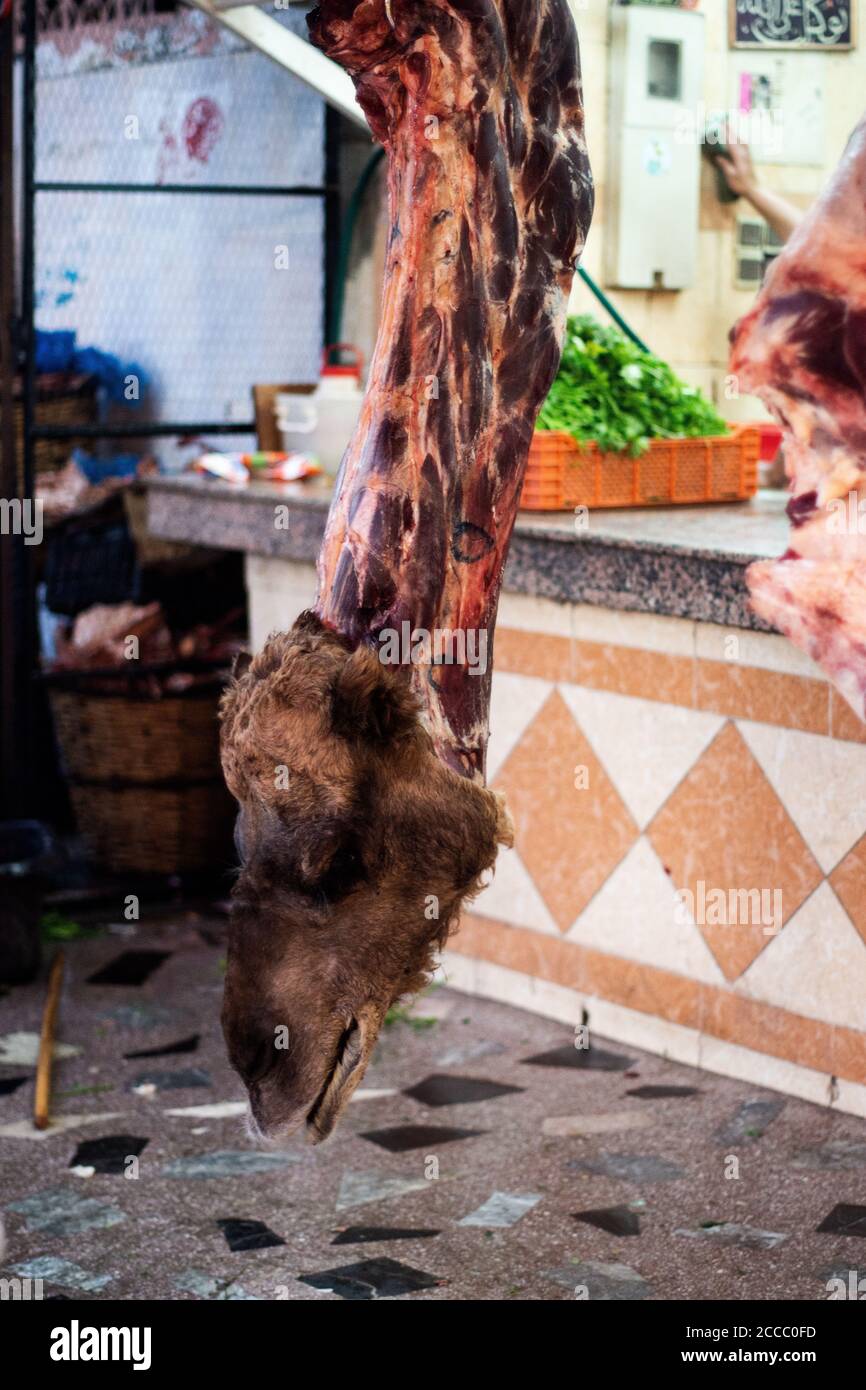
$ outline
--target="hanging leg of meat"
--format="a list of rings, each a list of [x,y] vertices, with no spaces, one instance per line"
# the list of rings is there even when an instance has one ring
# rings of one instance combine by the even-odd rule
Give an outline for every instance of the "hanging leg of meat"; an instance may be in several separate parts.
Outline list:
[[[855,130],[832,181],[772,267],[753,309],[734,329],[731,365],[741,390],[759,395],[784,428],[786,465],[792,494],[788,509],[793,528],[788,551],[779,561],[755,563],[747,573],[755,610],[810,654],[824,669],[861,718],[866,718],[866,119]]]
[[[228,784],[241,805],[238,838],[244,864],[234,897],[223,1021],[232,1062],[247,1083],[254,1123],[267,1134],[282,1134],[304,1123],[313,1140],[327,1135],[363,1073],[387,1007],[425,981],[432,958],[511,830],[503,804],[483,784],[493,633],[500,585],[536,416],[558,366],[568,295],[592,209],[576,39],[566,0],[324,0],[308,17],[313,41],[350,71],[371,127],[388,151],[391,223],[381,327],[360,422],[343,462],[320,556],[318,604],[241,671],[224,703],[223,762]]]
[[[319,614],[325,622],[358,642],[410,627],[481,635],[489,654],[500,584],[535,419],[558,366],[563,320],[575,265],[591,213],[591,186],[585,152],[578,57],[566,0],[398,0],[354,6],[330,0],[309,17],[313,41],[350,71],[372,128],[388,149],[391,220],[381,329],[360,425],[346,457],[320,558]],[[482,772],[491,670],[472,675],[468,664],[439,665],[421,660],[413,674],[440,755],[461,772]]]

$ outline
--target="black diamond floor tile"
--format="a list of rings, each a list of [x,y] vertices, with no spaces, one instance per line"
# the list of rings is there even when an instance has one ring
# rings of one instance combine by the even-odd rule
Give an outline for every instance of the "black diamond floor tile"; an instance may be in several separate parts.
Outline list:
[[[138,986],[144,983],[173,952],[141,949],[125,951],[88,977],[85,983],[100,985],[115,985]]]
[[[222,1231],[230,1250],[235,1251],[249,1251],[285,1245],[285,1240],[270,1229],[265,1223],[255,1219],[224,1218],[217,1220],[216,1224]]]
[[[410,1239],[427,1239],[440,1235],[440,1230],[426,1228],[372,1227],[355,1226],[339,1232],[331,1243],[333,1245],[365,1244]]]
[[[369,1301],[379,1297],[394,1297],[438,1286],[439,1278],[388,1258],[379,1258],[355,1263],[316,1273],[300,1275],[300,1281],[314,1288],[332,1291],[344,1299],[352,1301]]]
[[[485,1079],[438,1074],[433,1074],[403,1093],[432,1108],[456,1104],[476,1103],[510,1094],[521,1093],[525,1088],[497,1083]]]
[[[547,1067],[570,1068],[611,1072],[626,1071],[635,1065],[634,1060],[624,1055],[614,1053],[598,1048],[578,1048],[567,1044],[562,1046],[521,1060],[522,1064]]]
[[[627,1206],[615,1206],[607,1208],[593,1209],[573,1213],[573,1218],[578,1222],[590,1225],[617,1236],[639,1236],[640,1226],[638,1214]]]
[[[379,1130],[363,1132],[359,1136],[392,1153],[408,1152],[422,1148],[429,1148],[479,1136],[487,1131],[431,1126],[402,1125]]]
[[[0,1096],[14,1093],[20,1087],[26,1083],[30,1078],[26,1076],[21,1077],[14,1077],[0,1078]]]
[[[127,1052],[123,1054],[124,1058],[130,1060],[191,1053],[198,1050],[201,1035],[197,1033],[178,1041],[159,1047]]]
[[[866,1206],[849,1204],[837,1204],[816,1229],[818,1233],[830,1233],[851,1236],[866,1237]]]
[[[149,1142],[148,1138],[121,1134],[104,1136],[79,1142],[68,1167],[92,1167],[97,1173],[110,1174],[124,1174],[127,1170],[127,1162],[130,1157],[138,1157]]]

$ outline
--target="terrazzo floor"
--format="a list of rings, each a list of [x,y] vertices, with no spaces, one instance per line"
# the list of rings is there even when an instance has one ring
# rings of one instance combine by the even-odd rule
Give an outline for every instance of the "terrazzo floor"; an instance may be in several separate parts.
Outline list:
[[[179,912],[135,926],[105,923],[93,938],[68,942],[51,1129],[37,1139],[31,1123],[35,1053],[45,982],[11,989],[0,1000],[0,1196],[8,1242],[0,1278],[41,1279],[45,1299],[515,1300],[827,1300],[866,1277],[866,1122],[591,1037],[590,1050],[577,1050],[568,1027],[436,985],[386,1027],[370,1070],[334,1137],[316,1149],[300,1141],[284,1152],[257,1149],[245,1135],[242,1086],[226,1062],[219,1025],[225,922],[221,917]]]

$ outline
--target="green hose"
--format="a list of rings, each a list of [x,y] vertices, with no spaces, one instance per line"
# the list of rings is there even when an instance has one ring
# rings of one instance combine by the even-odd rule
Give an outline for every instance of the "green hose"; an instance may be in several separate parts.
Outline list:
[[[352,193],[342,224],[335,277],[335,291],[332,306],[331,321],[329,327],[328,343],[338,343],[342,341],[342,322],[349,262],[356,224],[363,200],[374,173],[385,154],[384,148],[380,145],[374,151],[364,168]]]
[[[364,168],[352,193],[342,224],[335,277],[335,289],[328,338],[329,344],[342,342],[342,322],[349,262],[357,219],[368,187],[374,173],[385,154],[384,148],[379,146],[374,151]],[[649,352],[649,348],[632,329],[587,271],[579,266],[578,274],[589,289],[624,334],[642,351]]]
[[[622,331],[640,350],[649,353],[650,349],[643,341],[631,328],[612,303],[590,275],[580,266],[577,273],[583,281]]]

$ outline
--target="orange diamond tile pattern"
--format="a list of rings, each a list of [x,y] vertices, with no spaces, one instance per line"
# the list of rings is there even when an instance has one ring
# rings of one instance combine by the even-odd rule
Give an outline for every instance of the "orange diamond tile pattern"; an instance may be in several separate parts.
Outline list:
[[[866,835],[858,841],[833,872],[829,879],[831,885],[857,930],[866,943]]]
[[[733,723],[725,725],[651,823],[647,834],[678,889],[687,889],[697,896],[699,880],[706,890],[781,890],[782,920],[786,922],[821,881],[823,874],[797,829]],[[741,922],[725,925],[697,924],[728,981],[738,978],[772,939],[760,923]]]
[[[637,839],[639,829],[559,694],[554,690],[498,774],[494,786],[505,793],[515,825],[517,851],[561,930],[567,930]],[[577,778],[586,785],[576,787],[576,769],[586,769]]]

